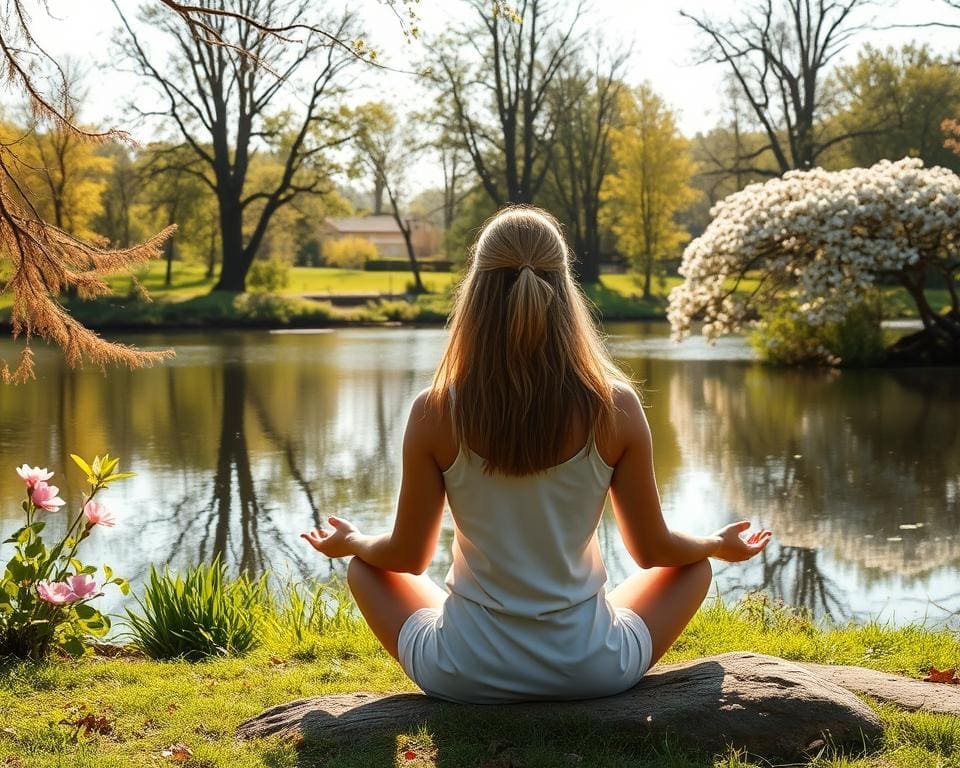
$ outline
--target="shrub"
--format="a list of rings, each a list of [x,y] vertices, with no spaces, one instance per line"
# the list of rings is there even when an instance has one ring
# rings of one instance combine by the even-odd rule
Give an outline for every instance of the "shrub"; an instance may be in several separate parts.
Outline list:
[[[98,571],[95,566],[83,564],[76,555],[80,543],[90,536],[95,526],[114,526],[114,518],[96,496],[111,484],[132,475],[117,471],[118,459],[96,456],[90,465],[78,456],[71,457],[84,472],[91,491],[83,496],[79,511],[73,516],[68,516],[69,524],[64,535],[49,549],[41,536],[47,522],[34,518],[46,512],[55,512],[65,505],[57,487],[48,483],[55,473],[25,464],[16,470],[26,486],[26,497],[21,506],[26,518],[25,524],[2,543],[14,545],[14,552],[0,579],[0,654],[37,660],[44,658],[55,648],[76,656],[85,654],[90,638],[105,636],[110,628],[110,620],[91,605],[90,601],[101,595],[102,586],[113,583],[125,594],[130,590],[126,579],[114,577],[108,565],[103,566],[104,580],[99,586],[93,576]]]
[[[347,269],[362,269],[368,260],[377,258],[379,254],[375,245],[365,238],[354,236],[350,236],[335,240],[328,240],[323,243],[323,255],[324,263],[329,266]]]
[[[165,566],[162,576],[152,564],[143,598],[136,598],[143,615],[127,610],[128,619],[135,646],[150,658],[199,660],[207,657],[242,654],[260,644],[262,612],[266,597],[266,574],[254,582],[244,575],[232,580],[225,575],[225,567],[218,556],[210,565],[201,564],[188,569],[184,575],[171,575]]]
[[[290,267],[287,263],[275,258],[270,259],[254,261],[250,268],[247,279],[247,285],[251,291],[260,292],[275,293],[289,286]]]
[[[841,321],[813,325],[791,303],[785,302],[768,312],[750,336],[750,341],[765,361],[785,365],[811,364],[818,365],[861,366],[877,364],[884,356],[882,331],[878,313],[866,302],[855,305]]]

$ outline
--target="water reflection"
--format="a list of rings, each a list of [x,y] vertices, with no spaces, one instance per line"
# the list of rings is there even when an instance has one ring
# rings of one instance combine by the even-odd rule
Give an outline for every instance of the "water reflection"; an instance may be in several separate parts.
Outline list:
[[[221,554],[235,570],[321,578],[344,569],[312,551],[297,535],[335,513],[351,518],[370,531],[384,530],[391,518],[399,485],[400,447],[409,404],[417,391],[428,383],[445,339],[442,330],[359,329],[315,334],[220,333],[138,337],[138,345],[175,345],[179,357],[166,367],[134,372],[69,371],[56,352],[38,354],[39,381],[18,389],[0,388],[0,466],[12,469],[0,475],[0,522],[9,529],[21,490],[12,467],[26,461],[57,467],[63,490],[77,499],[80,477],[71,470],[62,483],[69,453],[113,452],[138,473],[136,480],[109,490],[107,498],[123,523],[90,539],[86,557],[141,582],[152,562],[180,567]],[[778,544],[748,566],[718,567],[717,585],[726,597],[757,587],[819,615],[840,619],[880,614],[898,620],[941,618],[958,609],[960,440],[957,432],[960,374],[957,370],[843,373],[776,370],[755,365],[742,342],[711,349],[698,341],[678,348],[667,343],[664,326],[621,325],[610,328],[612,350],[644,384],[665,513],[673,525],[703,533],[746,516],[776,531]],[[634,570],[608,510],[598,533],[613,584]],[[432,575],[441,579],[447,567],[452,531],[447,518]],[[62,515],[53,517],[51,528],[65,523]]]

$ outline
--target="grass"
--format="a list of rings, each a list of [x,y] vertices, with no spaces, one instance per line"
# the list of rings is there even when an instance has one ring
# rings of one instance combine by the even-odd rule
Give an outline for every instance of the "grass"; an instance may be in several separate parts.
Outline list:
[[[210,294],[215,281],[206,277],[202,264],[175,262],[171,287],[164,286],[165,262],[155,262],[137,273],[137,278],[150,296],[149,302],[138,296],[129,273],[110,278],[116,296],[92,302],[68,301],[68,309],[82,322],[94,328],[250,326],[256,327],[349,325],[390,321],[413,323],[443,323],[451,308],[451,291],[460,273],[421,273],[429,294],[410,300],[379,300],[379,296],[403,294],[412,280],[408,271],[378,272],[329,268],[291,267],[288,287],[277,296]],[[665,319],[668,292],[682,281],[676,276],[653,280],[651,298],[644,299],[639,274],[603,274],[600,283],[586,286],[584,290],[604,320],[634,320]],[[890,287],[883,290],[884,315],[888,318],[909,318],[917,316],[911,300],[901,288]],[[355,307],[334,306],[316,296],[369,295],[372,300]],[[927,298],[936,310],[947,306],[950,300],[946,290],[930,290]],[[0,292],[0,324],[7,319],[13,297],[7,292]],[[752,291],[758,284],[754,276],[741,281],[740,291]]]
[[[391,765],[498,768],[552,766],[636,766],[741,768],[758,765],[733,752],[713,758],[686,753],[675,743],[650,743],[623,735],[594,732],[587,722],[563,722],[531,734],[515,719],[499,715],[494,727],[477,728],[476,723],[447,721],[347,748],[308,739],[296,744],[272,738],[238,743],[232,736],[237,724],[270,706],[303,697],[350,691],[411,691],[415,688],[348,606],[341,591],[325,603],[327,610],[311,610],[311,602],[277,601],[263,646],[246,656],[193,663],[181,661],[156,662],[137,657],[93,657],[44,663],[10,663],[0,670],[0,765],[25,767],[128,768],[173,764],[160,753],[174,743],[184,743],[193,751],[186,768],[293,768],[297,767],[362,768]],[[709,602],[694,619],[665,661],[673,661],[732,650],[751,650],[797,660],[861,665],[916,676],[931,666],[948,667],[960,661],[960,639],[954,633],[910,627],[894,628],[877,624],[820,628],[801,616],[754,596],[735,607]],[[817,768],[880,768],[905,766],[960,766],[960,718],[907,712],[886,706],[876,706],[886,730],[880,750],[867,756],[824,755],[810,763]],[[68,723],[88,714],[106,717],[107,732],[86,734]],[[417,757],[404,759],[408,749]]]

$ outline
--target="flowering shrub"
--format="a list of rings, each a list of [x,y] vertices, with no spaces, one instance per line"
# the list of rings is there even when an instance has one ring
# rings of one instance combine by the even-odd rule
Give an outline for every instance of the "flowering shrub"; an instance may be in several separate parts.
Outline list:
[[[851,307],[859,304],[880,278],[893,278],[908,291],[929,335],[960,350],[960,312],[954,274],[960,266],[960,177],[941,167],[924,168],[921,160],[906,158],[897,162],[883,161],[871,167],[830,172],[820,169],[787,172],[783,177],[751,185],[719,202],[711,211],[713,219],[707,229],[685,249],[680,272],[685,281],[670,293],[668,313],[675,339],[688,335],[693,318],[703,315],[702,334],[711,339],[741,330],[749,318],[759,315],[761,322],[786,301],[794,308],[793,317],[813,326],[841,322]],[[924,296],[925,282],[930,274],[940,274],[950,292],[951,312],[935,313]],[[735,291],[744,277],[759,277],[756,289],[748,294]]]
[[[73,655],[84,654],[88,638],[104,636],[110,629],[110,619],[94,608],[89,601],[102,594],[101,589],[108,584],[116,584],[124,595],[128,593],[129,585],[124,578],[114,577],[108,565],[103,565],[104,579],[100,584],[94,577],[97,567],[83,564],[77,557],[78,545],[88,537],[96,526],[115,526],[115,518],[96,496],[111,484],[133,474],[117,471],[118,459],[97,456],[90,465],[78,456],[71,457],[85,473],[91,490],[84,496],[78,512],[71,518],[65,534],[49,549],[41,536],[47,522],[37,518],[46,513],[59,511],[66,503],[59,495],[59,488],[49,483],[55,473],[25,464],[15,470],[25,485],[25,500],[21,503],[27,522],[2,543],[14,545],[14,554],[6,565],[0,584],[0,654],[35,659],[43,659],[54,646]]]

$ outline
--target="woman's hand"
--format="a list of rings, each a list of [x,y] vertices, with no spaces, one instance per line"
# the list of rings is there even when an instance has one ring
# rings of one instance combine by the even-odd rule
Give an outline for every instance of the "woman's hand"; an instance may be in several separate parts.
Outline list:
[[[302,538],[306,539],[316,550],[331,558],[336,558],[354,555],[354,541],[360,532],[346,520],[331,516],[327,520],[333,528],[332,532],[322,528],[301,534]]]
[[[719,544],[712,556],[728,562],[739,562],[747,560],[760,553],[768,544],[772,536],[770,530],[762,529],[755,532],[745,539],[740,536],[751,527],[750,521],[741,521],[726,526],[718,531],[715,535],[719,540]]]

